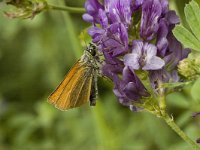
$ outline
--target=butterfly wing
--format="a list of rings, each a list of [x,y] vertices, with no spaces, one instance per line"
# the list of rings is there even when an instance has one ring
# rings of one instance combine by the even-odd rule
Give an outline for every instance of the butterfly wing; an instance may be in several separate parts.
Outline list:
[[[79,106],[84,104],[89,101],[90,91],[91,90],[92,78],[93,69],[92,68],[87,66],[87,63],[80,61],[78,61],[72,68],[69,72],[65,77],[65,78],[51,95],[49,96],[48,101],[50,103],[54,105],[55,105],[55,107],[62,110],[66,110],[72,108],[79,107]]]

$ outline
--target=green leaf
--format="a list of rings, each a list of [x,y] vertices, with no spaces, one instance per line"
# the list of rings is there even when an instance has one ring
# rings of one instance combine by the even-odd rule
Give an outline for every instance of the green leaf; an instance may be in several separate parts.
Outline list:
[[[197,40],[193,34],[181,25],[178,25],[178,27],[177,25],[173,31],[173,33],[175,36],[185,47],[195,49],[193,50],[200,51],[200,41]]]
[[[187,21],[192,31],[198,40],[200,41],[200,9],[198,5],[195,1],[192,1],[188,4],[187,4],[184,10],[186,18]]]
[[[200,89],[200,78],[197,80],[196,81],[193,86],[191,90],[191,94],[195,101],[196,100],[200,102],[200,93],[199,95]]]

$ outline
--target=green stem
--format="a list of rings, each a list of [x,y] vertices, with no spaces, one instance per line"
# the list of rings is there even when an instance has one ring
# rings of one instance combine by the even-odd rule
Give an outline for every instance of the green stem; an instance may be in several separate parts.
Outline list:
[[[161,114],[164,115],[166,114],[166,103],[165,96],[161,96],[160,98],[159,96],[159,105]]]
[[[66,6],[59,6],[48,4],[48,9],[51,10],[56,10],[65,11],[73,13],[85,13],[85,9],[83,8],[72,7]]]
[[[179,127],[178,125],[177,127],[177,125],[174,121],[172,117],[171,119],[167,113],[165,116],[162,116],[162,120],[163,118],[167,124],[180,136],[183,140],[189,144],[196,150],[200,150],[200,148],[197,143],[188,137]]]
[[[165,117],[166,111],[166,102],[165,89],[161,86],[162,84],[162,82],[158,80],[159,89],[158,87],[159,91],[158,89],[159,96],[160,95],[158,100],[160,111],[163,117],[164,115]]]
[[[167,114],[166,109],[166,103],[165,96],[160,96],[158,100],[159,100],[159,107],[155,105],[156,106],[151,106],[147,104],[143,105],[143,107],[141,108],[143,108],[148,112],[152,113],[153,114],[157,117],[161,118],[176,132],[183,140],[189,144],[196,150],[200,150],[200,148],[198,144],[186,135],[174,121],[173,118],[172,118]]]

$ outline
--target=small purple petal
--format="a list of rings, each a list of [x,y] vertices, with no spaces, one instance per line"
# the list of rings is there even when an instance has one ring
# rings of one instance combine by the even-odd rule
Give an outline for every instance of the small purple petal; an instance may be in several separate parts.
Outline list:
[[[131,83],[127,86],[127,90],[132,91],[132,94],[138,95],[147,97],[148,95],[149,97],[149,93],[146,90],[146,89],[140,80],[135,74],[133,70],[132,71],[129,67],[125,67],[123,71],[123,81],[126,83]]]
[[[157,37],[157,41],[156,45],[158,49],[158,55],[164,57],[166,53],[168,46],[168,42],[167,38],[168,32],[169,32],[167,23],[165,19],[161,19],[159,22],[159,27]]]
[[[104,44],[107,48],[107,49],[111,50],[110,51],[119,47],[121,47],[121,43],[120,43],[118,38],[114,39],[110,38],[112,39],[105,40],[104,43]],[[116,51],[115,50],[115,52],[116,52]]]
[[[128,106],[132,105],[133,102],[139,102],[140,98],[143,96],[145,97],[150,96],[148,92],[146,90],[144,86],[139,79],[129,67],[125,67],[123,70],[122,79],[121,81],[117,80],[119,81],[115,82],[115,89],[114,87],[113,91],[118,98],[120,103],[126,106]]]
[[[127,85],[127,83],[135,81],[135,74],[134,73],[129,67],[125,66],[122,73],[123,75],[123,80]]]
[[[196,116],[200,115],[200,112],[198,112],[193,114],[192,113],[192,117],[196,117]]]
[[[168,4],[168,0],[160,0],[160,2],[162,6],[162,14],[166,14],[168,11],[168,6],[169,8]]]
[[[160,17],[162,12],[162,8],[159,0],[145,0],[142,6],[142,14],[141,25],[141,29],[140,34],[142,38],[147,40],[149,41],[153,39],[158,30],[159,25],[158,24],[159,17]]]
[[[106,0],[104,1],[105,3],[105,10],[107,13],[111,21],[111,23],[122,23],[128,27],[129,24],[130,26],[131,20],[131,13],[132,15],[131,8],[131,0]]]
[[[157,47],[155,45],[147,43],[145,43],[143,47],[143,52],[146,56],[146,58],[147,60],[151,58],[151,57],[156,55],[157,53]]]
[[[114,88],[113,91],[113,92],[118,99],[120,101],[118,102],[125,106],[130,106],[131,105],[131,101],[124,95],[121,95],[125,93],[121,92],[120,92],[118,88]]]
[[[102,6],[98,0],[87,0],[85,3],[85,7],[88,13],[90,14],[94,14],[99,10],[97,9],[101,9],[99,8],[103,9],[103,4]]]
[[[143,42],[139,40],[134,40],[133,43],[132,53],[130,54],[126,54],[124,57],[124,62],[125,66],[127,66],[131,67],[131,69],[139,70],[138,69],[140,68],[140,64],[139,61],[142,54]]]
[[[180,80],[180,76],[179,78],[177,70],[173,70],[171,74],[170,73],[171,80],[170,78],[169,82],[174,82],[175,83],[179,81]]]
[[[168,11],[165,17],[169,24],[178,24],[180,21],[179,17],[177,16],[175,11]]]
[[[146,56],[145,60],[145,64],[144,65],[142,68],[144,70],[156,70],[160,69],[164,66],[165,62],[160,58],[156,56],[157,50],[156,46],[152,44],[145,43],[143,48],[144,54],[142,54]]]
[[[88,31],[89,35],[93,38],[93,42],[96,43],[101,42],[101,40],[102,40],[105,33],[105,30],[101,29],[97,27],[92,27],[88,29]]]
[[[122,47],[117,47],[111,50],[114,52],[112,53],[114,57],[116,57],[124,54],[125,52],[124,48]]]
[[[107,52],[108,50],[111,55],[112,52],[112,56],[115,57],[122,55],[124,55],[128,50],[128,34],[127,30],[124,25],[125,24],[119,23],[113,23],[115,24],[111,24],[107,29],[106,34],[102,39],[104,48]]]
[[[163,60],[160,58],[156,56],[152,56],[151,58],[147,59],[145,66],[141,69],[146,70],[157,70],[162,68],[165,64],[164,60]]]
[[[183,49],[183,47],[180,42],[176,39],[172,33],[173,32],[170,32],[167,37],[169,43],[170,43],[168,48],[169,50],[169,55],[165,56],[164,58],[165,62],[168,66],[168,69],[172,70],[176,68],[179,62],[180,61],[186,57],[186,55],[187,57],[189,53],[188,49],[186,50]]]
[[[123,91],[127,98],[131,99],[129,100],[137,101],[141,98],[140,94],[138,94],[137,90],[138,90],[135,83],[134,82],[130,82],[127,84],[126,85],[123,90]]]
[[[158,40],[159,39],[163,37],[167,37],[167,36],[169,32],[168,25],[167,26],[167,21],[164,19],[160,19],[159,24],[158,36]]]
[[[104,10],[103,9],[99,9],[99,10],[98,14],[99,12],[100,23],[102,28],[104,28],[108,27],[108,19]]]
[[[96,35],[101,34],[102,34],[106,31],[97,27],[91,27],[90,29],[89,27],[88,33],[93,37]]]
[[[125,66],[127,66],[132,67],[130,68],[136,70],[140,69],[140,67],[144,70],[157,70],[162,68],[165,64],[164,60],[163,60],[155,55],[157,54],[157,49],[155,45],[146,43],[143,44],[143,42],[138,40],[139,41],[134,40],[136,41],[133,41],[133,49],[131,54],[126,54],[124,58],[124,62]]]
[[[143,43],[141,40],[134,40],[133,43],[132,49],[132,53],[137,53],[140,57],[142,54],[142,49],[144,44]]]
[[[167,48],[168,48],[168,42],[167,38],[164,37],[160,39],[157,43],[158,52],[159,56],[163,56],[161,57],[165,56]]]
[[[135,54],[128,54],[124,56],[124,64],[127,66],[131,67],[131,69],[133,69],[138,70],[140,67],[139,61],[140,57],[140,54],[139,56],[136,52]]]
[[[112,54],[110,54],[108,50],[103,50],[103,52],[105,59],[106,64],[117,65],[121,65],[119,66],[123,65],[123,62],[117,58],[112,56]]]
[[[99,20],[99,16],[98,18],[99,14],[99,9],[104,9],[103,7],[98,0],[88,0],[85,2],[85,6],[86,12],[83,16],[83,18],[84,20],[89,22],[92,23],[100,23]],[[90,18],[93,17],[93,19]]]
[[[92,16],[86,13],[85,14],[84,13],[82,17],[83,19],[84,20],[91,23],[95,21],[94,20]]]

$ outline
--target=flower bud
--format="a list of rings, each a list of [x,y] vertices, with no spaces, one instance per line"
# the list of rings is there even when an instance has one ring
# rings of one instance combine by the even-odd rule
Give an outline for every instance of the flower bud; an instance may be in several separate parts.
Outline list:
[[[200,56],[195,57],[197,58],[187,58],[181,61],[180,62],[178,66],[178,70],[181,75],[187,79],[194,79],[200,76]]]
[[[25,19],[29,18],[33,19],[37,14],[47,9],[48,5],[46,1],[44,0],[38,0],[40,1],[36,0],[6,0],[5,2],[6,4],[15,6],[17,8],[13,11],[9,12],[5,12],[5,15],[10,18],[21,18]]]

